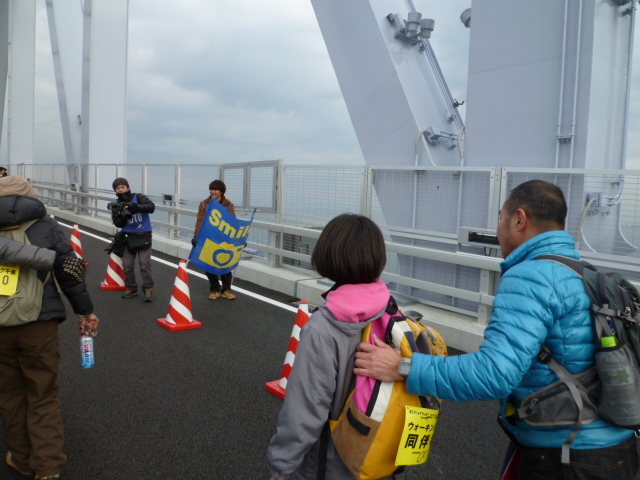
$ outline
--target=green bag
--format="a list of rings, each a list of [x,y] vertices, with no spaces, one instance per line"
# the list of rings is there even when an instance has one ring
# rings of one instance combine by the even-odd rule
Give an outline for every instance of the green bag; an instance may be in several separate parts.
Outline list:
[[[49,278],[50,272],[44,282],[39,281],[36,270],[23,266],[15,268],[19,271],[18,277],[17,288],[14,294],[10,295],[0,295],[0,327],[6,327],[19,325],[35,321],[38,317],[41,310],[44,287],[44,284]],[[39,219],[36,220],[25,222],[19,225],[0,229],[0,236],[6,237],[30,245],[30,242],[25,231]]]

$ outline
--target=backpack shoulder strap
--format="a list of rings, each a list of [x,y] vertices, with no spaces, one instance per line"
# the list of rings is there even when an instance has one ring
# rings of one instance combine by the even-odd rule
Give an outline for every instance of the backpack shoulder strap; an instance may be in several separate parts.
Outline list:
[[[329,420],[327,420],[322,430],[319,441],[319,452],[318,461],[317,480],[325,480],[326,476],[327,462],[328,449],[328,445],[330,433],[330,429]]]
[[[11,237],[16,238],[16,234],[24,234],[28,228],[29,228],[41,218],[36,219],[30,220],[14,226],[4,227],[0,228],[0,235],[7,237]],[[22,242],[25,243],[30,244],[27,237],[27,242]],[[2,232],[7,232],[7,234],[3,234]]]
[[[597,339],[601,338],[603,334],[609,336],[614,335],[613,330],[600,315],[616,315],[616,312],[608,308],[609,302],[608,296],[606,292],[606,285],[607,275],[600,272],[591,264],[582,260],[578,260],[564,256],[551,254],[542,256],[534,260],[545,260],[560,263],[573,271],[581,277],[587,294],[592,302],[592,316]],[[585,274],[585,270],[591,271]],[[595,283],[593,280],[595,275]]]
[[[561,456],[561,462],[564,464],[570,464],[570,448],[583,424],[583,411],[584,403],[578,389],[585,390],[584,386],[562,365],[553,357],[551,351],[547,346],[543,345],[538,355],[539,360],[548,365],[549,367],[567,387],[578,408],[578,419],[566,442],[562,445]]]
[[[389,300],[384,312],[392,317],[398,313],[399,308],[393,296],[389,296]],[[382,317],[379,317],[368,323],[362,331],[362,342],[369,342],[370,337],[373,324]],[[385,338],[386,342],[390,343],[391,338]],[[335,285],[334,288],[338,288]]]
[[[561,255],[549,254],[550,255],[545,255],[535,258],[535,260],[543,260],[552,261],[564,265],[573,271],[581,277],[583,277],[583,273],[585,268],[594,268],[586,262]]]
[[[369,342],[369,340],[374,320],[370,322],[363,328],[362,333],[362,341],[365,342]]]
[[[584,404],[579,392],[579,389],[585,390],[582,385],[567,369],[554,358],[550,350],[547,346],[543,345],[538,355],[538,359],[549,367],[567,387],[578,409],[578,419],[568,438],[562,446],[561,453],[561,462],[564,464],[570,464],[570,448],[583,424],[583,412]],[[592,265],[584,261],[560,255],[549,254],[538,257],[534,260],[541,260],[552,261],[563,265],[570,269],[578,275],[584,283],[584,274],[585,268],[596,270]]]

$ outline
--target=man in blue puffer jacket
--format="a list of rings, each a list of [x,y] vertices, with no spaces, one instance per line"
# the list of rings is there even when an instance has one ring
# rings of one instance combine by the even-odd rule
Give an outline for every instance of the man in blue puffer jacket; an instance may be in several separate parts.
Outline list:
[[[564,229],[567,207],[562,191],[554,185],[540,180],[533,180],[521,184],[513,190],[501,209],[497,232],[501,248],[505,259],[501,265],[502,274],[492,313],[479,352],[449,357],[441,357],[418,354],[402,362],[397,353],[382,342],[376,346],[362,343],[357,356],[355,373],[389,381],[406,380],[410,392],[456,401],[500,399],[501,415],[505,419],[508,402],[518,407],[527,396],[557,381],[558,377],[536,357],[542,345],[548,346],[554,357],[574,375],[593,367],[596,349],[591,323],[590,302],[579,276],[563,265],[549,261],[534,261],[539,256],[556,254],[579,259],[574,240]],[[614,426],[599,417],[593,422],[583,425],[571,447],[571,464],[561,464],[561,448],[568,438],[575,425],[549,426],[533,426],[523,421],[503,423],[513,439],[525,448],[516,479],[597,479],[610,480],[635,479],[638,468],[635,437],[633,431]]]

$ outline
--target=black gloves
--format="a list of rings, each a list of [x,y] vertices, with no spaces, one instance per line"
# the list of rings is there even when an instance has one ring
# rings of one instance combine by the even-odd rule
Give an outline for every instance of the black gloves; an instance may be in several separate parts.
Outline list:
[[[132,203],[126,208],[132,213],[138,213],[140,210],[140,208],[138,204]]]
[[[79,258],[73,252],[66,255],[58,255],[54,263],[54,272],[59,281],[63,283],[69,280],[80,282],[85,282],[86,266],[85,261]]]
[[[192,246],[195,247],[197,243],[196,238],[196,236],[194,236],[191,241]]]

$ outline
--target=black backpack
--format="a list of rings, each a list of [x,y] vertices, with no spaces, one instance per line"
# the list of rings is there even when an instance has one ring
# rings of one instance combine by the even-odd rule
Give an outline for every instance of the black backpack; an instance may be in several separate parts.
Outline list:
[[[535,259],[561,263],[579,275],[592,302],[591,315],[597,349],[595,359],[595,367],[575,375],[570,374],[552,355],[547,346],[543,346],[538,356],[539,360],[547,364],[559,377],[559,381],[528,396],[518,410],[518,418],[534,425],[576,425],[562,448],[562,463],[569,464],[569,449],[582,425],[593,421],[600,416],[612,424],[637,431],[640,427],[640,293],[627,279],[615,272],[603,273],[587,262],[558,255],[545,255]]]

